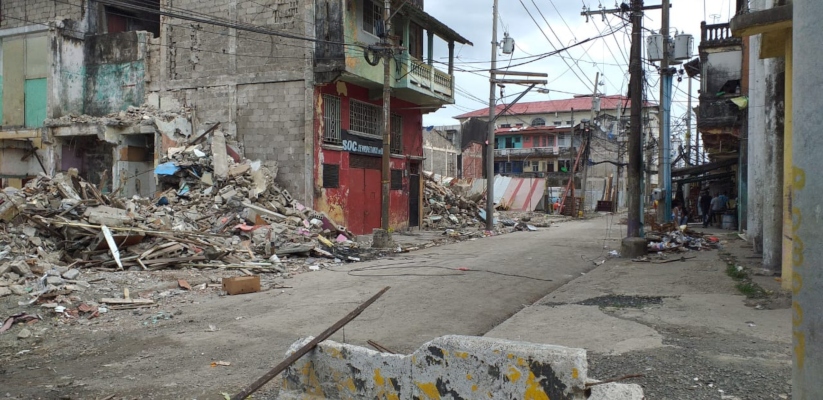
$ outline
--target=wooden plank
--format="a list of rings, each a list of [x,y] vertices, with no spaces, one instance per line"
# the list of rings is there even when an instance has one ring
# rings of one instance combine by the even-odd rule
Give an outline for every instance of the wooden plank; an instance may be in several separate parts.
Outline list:
[[[150,299],[129,299],[107,298],[102,298],[101,303],[121,305],[130,304],[154,304],[154,301]]]
[[[355,318],[391,288],[387,286],[343,318],[327,329],[308,343],[296,351],[248,387],[231,397],[231,400],[244,400],[303,356],[309,352],[321,342],[328,338]]]

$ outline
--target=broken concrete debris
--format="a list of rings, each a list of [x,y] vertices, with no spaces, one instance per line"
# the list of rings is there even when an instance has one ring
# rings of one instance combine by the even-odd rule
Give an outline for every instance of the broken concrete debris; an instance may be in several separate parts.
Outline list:
[[[661,225],[653,224],[653,231],[646,235],[649,252],[684,252],[716,249],[719,244],[719,239],[711,235],[704,235],[689,228],[685,225],[681,226],[677,226],[673,223]]]
[[[433,179],[433,174],[425,173],[425,182],[423,211],[426,218],[423,223],[425,227],[442,228],[455,226],[464,228],[473,227],[481,227],[483,221],[479,216],[477,203],[453,192],[450,188],[442,185]]]
[[[92,319],[109,310],[136,309],[156,306],[158,299],[197,289],[220,288],[218,276],[191,286],[183,279],[175,280],[174,289],[162,291],[141,291],[133,297],[124,289],[122,297],[109,292],[126,286],[116,276],[121,271],[153,271],[184,268],[196,269],[205,273],[210,270],[263,274],[287,278],[311,265],[349,262],[371,257],[348,230],[300,203],[275,183],[276,167],[238,158],[217,141],[205,140],[195,145],[186,145],[158,158],[158,190],[152,198],[118,196],[119,192],[107,193],[82,178],[75,169],[49,176],[42,174],[29,182],[21,189],[4,189],[0,194],[0,228],[5,232],[0,241],[0,298],[18,297],[0,304],[15,307],[37,306],[54,313],[67,322]],[[260,278],[258,274],[254,285],[226,291],[234,293],[261,291]],[[92,288],[89,280],[100,279],[103,285]],[[215,160],[226,165],[219,172]],[[0,310],[6,316],[18,311]],[[6,330],[18,319],[11,319]],[[222,151],[213,149],[215,141]],[[266,288],[271,287],[271,280],[267,279]]]

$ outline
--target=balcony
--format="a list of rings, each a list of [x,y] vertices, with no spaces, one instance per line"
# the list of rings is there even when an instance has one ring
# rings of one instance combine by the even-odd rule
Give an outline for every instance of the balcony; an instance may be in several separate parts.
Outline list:
[[[413,57],[406,55],[400,67],[400,77],[396,84],[396,88],[403,89],[410,89],[422,95],[435,97],[450,104],[454,103],[454,77],[431,66]]]
[[[557,155],[569,149],[565,148],[561,149],[553,147],[538,147],[536,148],[515,148],[495,149],[494,151],[495,157],[505,157],[514,156],[518,157],[537,156],[546,156]]]
[[[702,51],[711,48],[734,46],[738,46],[742,45],[742,39],[738,37],[734,37],[729,23],[713,24],[707,24],[704,20],[701,24],[701,41],[699,46]]]

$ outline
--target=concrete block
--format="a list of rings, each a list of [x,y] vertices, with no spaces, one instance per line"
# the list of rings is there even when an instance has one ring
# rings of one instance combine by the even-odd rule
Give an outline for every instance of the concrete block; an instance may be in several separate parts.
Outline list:
[[[425,344],[411,355],[391,355],[356,346],[326,341],[283,373],[282,389],[279,398],[292,399],[314,396],[321,398],[355,398],[438,399],[442,398],[539,399],[585,399],[584,395],[587,367],[585,350],[480,337],[444,336]],[[307,338],[292,345],[290,352],[295,351],[312,338]]]
[[[133,218],[129,216],[126,210],[124,210],[106,206],[100,206],[92,208],[88,208],[84,214],[88,219],[89,223],[97,225],[118,226],[131,225],[133,222]]]
[[[643,400],[645,397],[641,386],[636,384],[607,383],[607,384],[598,385],[591,387],[591,394],[588,400]]]

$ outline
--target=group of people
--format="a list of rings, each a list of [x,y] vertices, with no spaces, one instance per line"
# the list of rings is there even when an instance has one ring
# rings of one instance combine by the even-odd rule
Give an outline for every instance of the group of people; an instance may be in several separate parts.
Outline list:
[[[714,222],[715,216],[722,215],[727,209],[729,199],[725,192],[713,197],[707,191],[703,191],[698,202],[699,212],[702,217],[703,227],[713,226]],[[689,218],[689,213],[688,208],[684,206],[679,200],[675,200],[672,205],[672,215],[673,221],[680,225],[687,225]]]
[[[714,217],[717,215],[722,215],[726,210],[729,199],[725,192],[722,193],[714,197],[711,196],[708,191],[703,191],[699,199],[700,211],[703,217],[703,227],[714,226]]]

